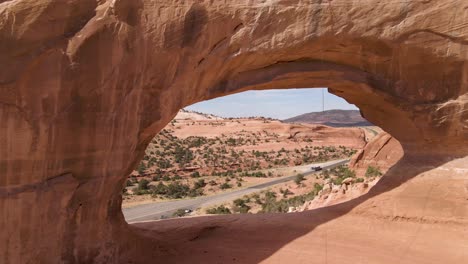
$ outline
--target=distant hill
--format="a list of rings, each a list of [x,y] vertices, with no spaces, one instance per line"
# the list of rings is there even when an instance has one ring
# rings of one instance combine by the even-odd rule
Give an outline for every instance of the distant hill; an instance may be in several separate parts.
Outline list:
[[[207,114],[194,111],[190,111],[183,109],[181,109],[178,113],[174,119],[179,120],[192,120],[196,121],[207,120],[223,120],[223,118],[211,114]]]
[[[358,110],[329,110],[322,112],[314,112],[303,114],[298,116],[283,120],[283,122],[290,123],[298,123],[317,124],[321,124],[334,127],[343,127],[366,126],[372,126],[372,124],[363,118]]]

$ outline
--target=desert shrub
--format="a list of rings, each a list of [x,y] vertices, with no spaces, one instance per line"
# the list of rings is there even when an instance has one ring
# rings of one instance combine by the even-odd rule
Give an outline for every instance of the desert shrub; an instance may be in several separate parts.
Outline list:
[[[280,192],[283,196],[283,198],[287,198],[288,194],[289,195],[295,194],[288,189],[283,190],[281,187]]]
[[[207,214],[231,214],[231,210],[223,205],[220,206],[208,209],[206,211]]]
[[[248,212],[251,208],[251,207],[247,205],[245,200],[243,199],[237,199],[233,201],[233,211],[239,213],[248,213]]]
[[[133,186],[133,182],[129,180],[126,181],[126,186],[128,187],[129,186]]]
[[[361,183],[365,181],[363,178],[357,178],[356,181],[357,183]]]
[[[173,217],[182,217],[187,215],[187,214],[184,209],[179,209],[173,213]]]
[[[159,175],[154,176],[152,177],[152,181],[160,181],[161,180],[161,176]]]
[[[302,174],[297,174],[294,180],[294,182],[298,185],[300,185],[302,182],[303,181],[305,180],[305,176]]]
[[[188,185],[179,183],[180,182],[173,182],[175,183],[170,183],[167,187],[167,196],[170,198],[174,199],[178,199],[182,198],[187,197],[189,192],[190,188]]]
[[[219,187],[223,190],[232,188],[232,185],[231,185],[226,182],[224,183]]]
[[[210,180],[208,184],[211,186],[216,186],[217,184],[217,182],[213,180],[211,180],[211,182]]]
[[[331,170],[330,173],[336,176],[332,178],[332,183],[336,185],[341,185],[344,179],[349,178],[355,178],[356,176],[355,172],[352,170],[351,170],[346,166],[339,166]]]
[[[137,168],[137,171],[139,175],[143,175],[145,173],[146,169],[146,165],[142,162],[141,161]]]
[[[149,181],[145,179],[143,179],[139,181],[138,184],[138,190],[148,190],[149,188]]]
[[[192,178],[199,178],[200,176],[200,174],[197,170],[195,173],[194,171],[191,175]]]
[[[261,177],[264,178],[268,176],[264,173],[262,172],[261,172],[255,172],[254,175],[256,177]]]
[[[158,185],[154,186],[153,185],[152,191],[154,196],[159,195],[166,195],[168,192],[168,187],[164,184],[161,181]]]
[[[203,189],[199,188],[195,189],[195,188],[188,190],[188,195],[189,197],[193,197],[202,196],[204,193]]]
[[[265,200],[276,200],[276,193],[269,191],[268,190],[265,194]]]
[[[207,184],[204,179],[202,179],[198,180],[198,181],[194,183],[194,187],[192,188],[197,189],[202,188],[206,186]]]
[[[366,171],[365,176],[369,178],[372,177],[377,177],[382,176],[382,174],[379,168],[378,167],[368,166],[367,170]]]
[[[178,145],[177,145],[175,149],[175,156],[174,156],[176,163],[178,163],[182,165],[186,164],[193,160],[194,156],[192,151],[191,150],[187,148],[183,148]]]
[[[323,185],[322,185],[318,183],[314,183],[314,190],[317,195],[319,191],[320,192],[323,188]]]
[[[138,189],[133,192],[135,195],[140,195],[151,194],[150,190],[140,190]]]
[[[306,202],[314,199],[317,193],[317,190],[314,190],[306,194],[293,197],[286,199],[276,200],[276,195],[266,193],[265,197],[265,201],[262,205],[262,209],[261,212],[268,213],[287,213],[290,207],[297,207],[302,205]]]
[[[168,176],[170,175],[164,175],[162,178],[163,181],[169,181],[172,179]]]

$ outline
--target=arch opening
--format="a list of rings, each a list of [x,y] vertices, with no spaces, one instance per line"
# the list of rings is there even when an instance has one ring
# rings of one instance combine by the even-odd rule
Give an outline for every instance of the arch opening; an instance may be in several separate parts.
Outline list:
[[[142,160],[127,180],[124,190],[124,215],[129,223],[194,215],[244,213],[283,213],[308,210],[345,201],[366,193],[392,165],[401,158],[402,150],[398,142],[379,128],[362,118],[356,107],[334,95],[313,89],[282,89],[243,92],[202,103],[198,106],[191,106],[186,109],[207,109],[201,112],[182,109],[177,115],[150,143]],[[375,149],[372,158],[366,151]],[[325,111],[325,103],[322,99],[329,101]],[[310,113],[311,109],[324,111]],[[213,114],[224,112],[221,116]],[[351,161],[352,167],[347,166]]]

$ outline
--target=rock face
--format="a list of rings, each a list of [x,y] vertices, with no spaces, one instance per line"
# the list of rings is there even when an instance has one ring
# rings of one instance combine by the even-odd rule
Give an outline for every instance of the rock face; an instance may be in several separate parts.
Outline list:
[[[349,165],[352,169],[356,171],[357,176],[362,177],[365,173],[368,167],[371,166],[378,168],[384,173],[395,164],[403,157],[403,150],[400,144],[397,140],[387,133],[383,132],[378,135],[374,138],[360,151],[353,157]]]
[[[417,160],[422,167],[430,160],[438,164],[468,154],[468,24],[468,2],[464,0],[404,1],[234,0],[230,1],[212,0],[163,1],[155,0],[0,0],[0,216],[0,263],[120,263],[138,257],[153,261],[161,247],[158,243],[130,228],[122,218],[120,193],[125,179],[142,157],[149,140],[174,117],[179,109],[194,102],[251,89],[323,87],[357,105],[367,120],[381,127],[401,143],[407,159]],[[397,184],[390,179],[378,184],[374,189],[390,189]],[[466,216],[466,207],[460,207],[456,213]]]

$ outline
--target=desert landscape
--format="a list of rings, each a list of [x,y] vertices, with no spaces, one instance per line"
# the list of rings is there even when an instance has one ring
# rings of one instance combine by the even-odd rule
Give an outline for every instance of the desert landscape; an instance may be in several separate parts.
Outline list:
[[[173,1],[147,0],[0,0],[0,227],[0,262],[9,264],[26,263],[309,263],[345,264],[349,263],[468,264],[468,2],[464,0],[389,1],[375,0],[287,0],[195,0]],[[351,141],[342,139],[338,131],[327,126],[290,123],[264,119],[226,120],[171,122],[180,110],[199,102],[244,92],[277,89],[301,90],[320,87],[356,106],[361,117],[385,131],[376,135],[370,130],[346,128],[358,138]],[[196,172],[203,176],[225,180],[217,185],[233,185],[231,192],[253,191],[235,201],[202,209],[225,214],[130,222],[123,211],[156,204],[127,198],[145,177],[149,186],[163,184],[156,199],[166,199],[166,190],[176,176],[190,180],[182,190],[196,194],[199,204],[213,196],[225,196],[229,193],[205,186],[202,194],[194,186],[200,179],[189,175]],[[343,157],[357,150],[347,167],[337,167],[314,177],[308,174],[255,195],[257,183],[248,188],[247,175],[238,189],[238,175],[226,182],[233,159],[243,151],[241,173],[265,173],[268,177],[251,177],[259,180],[280,181],[283,166],[303,162],[302,147],[307,160],[336,155]],[[231,129],[223,137],[213,137],[210,130],[217,125]],[[203,157],[209,150],[224,152],[217,159]],[[152,181],[160,172],[165,172],[171,181]],[[190,130],[193,124],[199,138],[192,142]],[[176,144],[166,148],[161,143],[170,137]],[[142,183],[141,197],[153,198]],[[123,208],[124,200],[127,205],[133,202],[142,204]],[[176,204],[193,199],[177,198]],[[336,140],[335,146],[325,138]],[[159,158],[157,152],[168,154]],[[330,135],[320,137],[325,130]]]
[[[359,174],[345,165],[308,176],[303,174],[305,168],[310,167],[315,163],[344,159],[351,159],[359,153],[382,132],[379,127],[360,121],[371,126],[359,127],[350,127],[348,120],[342,118],[343,113],[355,114],[355,111],[342,111],[315,113],[314,116],[325,115],[323,119],[342,127],[330,127],[319,124],[303,124],[301,117],[295,118],[294,124],[261,117],[239,118],[222,118],[214,115],[181,110],[173,120],[151,141],[141,162],[130,176],[123,191],[123,207],[128,208],[148,203],[163,203],[169,201],[214,195],[269,182],[273,178],[295,175],[295,179],[274,185],[273,188],[264,189],[252,194],[229,199],[225,202],[208,208],[204,206],[185,212],[186,208],[180,207],[176,212],[161,214],[160,219],[193,215],[243,213],[285,213],[305,210],[311,207],[310,203],[318,207],[331,204],[366,193],[401,156],[401,149],[396,149],[397,155],[385,155],[383,159],[377,158],[363,170],[359,168]]]

